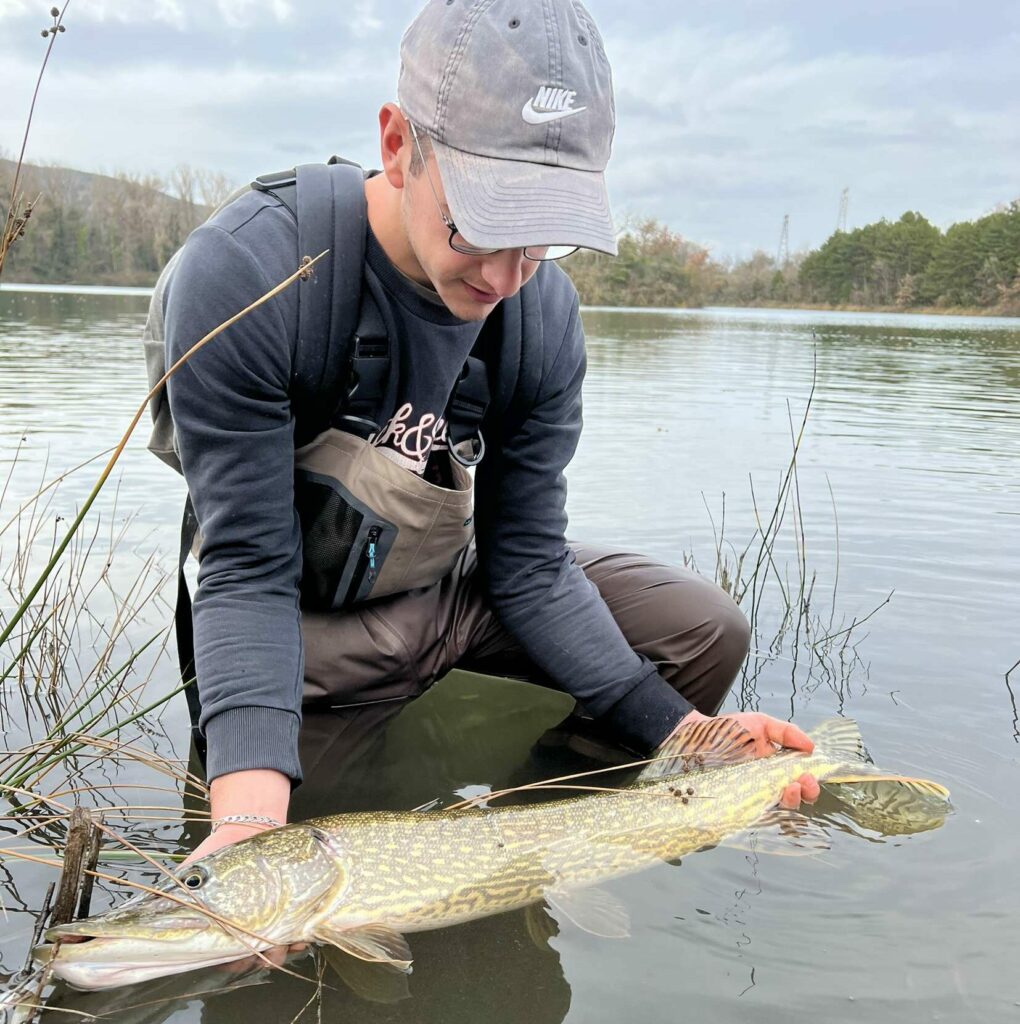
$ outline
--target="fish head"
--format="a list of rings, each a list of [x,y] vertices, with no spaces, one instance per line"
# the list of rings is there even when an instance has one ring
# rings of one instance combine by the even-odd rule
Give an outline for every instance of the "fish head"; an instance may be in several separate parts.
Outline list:
[[[269,947],[305,941],[321,912],[343,898],[350,876],[335,837],[311,825],[297,825],[266,832],[224,848],[190,864],[147,891],[103,915],[47,929],[44,944],[34,949],[35,960],[49,964],[55,975],[82,989],[99,989],[140,982],[167,975],[244,958]]]

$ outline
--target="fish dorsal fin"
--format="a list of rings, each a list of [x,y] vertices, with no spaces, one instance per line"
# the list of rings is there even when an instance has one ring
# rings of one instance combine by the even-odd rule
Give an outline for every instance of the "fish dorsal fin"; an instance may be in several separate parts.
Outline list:
[[[410,973],[413,960],[410,949],[404,936],[382,924],[367,925],[353,930],[344,930],[320,923],[316,928],[314,937],[315,941],[332,945],[362,960],[388,964],[406,973]]]
[[[679,728],[660,748],[655,759],[643,769],[638,778],[639,781],[648,781],[685,773],[695,768],[715,767],[752,760],[755,755],[755,740],[751,734],[732,719],[722,717],[698,721]]]
[[[602,889],[590,887],[575,889],[549,888],[544,893],[546,901],[552,908],[559,911],[578,927],[590,934],[605,938],[624,938],[630,936],[630,921],[628,912],[616,897]]]
[[[841,755],[853,761],[864,761],[869,758],[863,742],[858,724],[853,719],[833,718],[823,722],[810,732],[809,736],[816,745],[823,748],[829,755]]]

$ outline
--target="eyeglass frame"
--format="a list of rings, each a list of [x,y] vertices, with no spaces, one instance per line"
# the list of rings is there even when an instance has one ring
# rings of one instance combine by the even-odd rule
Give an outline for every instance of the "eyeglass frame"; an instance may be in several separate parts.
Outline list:
[[[464,240],[466,248],[455,245],[453,240],[460,232],[453,220],[444,211],[435,186],[428,169],[428,165],[414,123],[407,118],[408,124],[441,218],[444,224],[450,231],[448,242],[451,249],[461,255],[478,256],[489,255],[502,251],[504,247],[487,248],[472,246]],[[533,262],[553,262],[568,257],[579,250],[581,246],[566,247],[570,250],[555,256],[534,257],[528,254],[528,248],[564,248],[564,246],[529,246],[521,247],[524,257]]]

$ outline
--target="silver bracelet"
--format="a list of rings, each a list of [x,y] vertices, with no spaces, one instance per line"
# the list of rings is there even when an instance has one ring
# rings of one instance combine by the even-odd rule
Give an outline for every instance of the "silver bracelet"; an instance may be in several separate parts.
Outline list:
[[[265,825],[271,828],[278,828],[283,827],[283,823],[268,816],[249,814],[234,814],[211,820],[211,831],[215,832],[222,824]]]

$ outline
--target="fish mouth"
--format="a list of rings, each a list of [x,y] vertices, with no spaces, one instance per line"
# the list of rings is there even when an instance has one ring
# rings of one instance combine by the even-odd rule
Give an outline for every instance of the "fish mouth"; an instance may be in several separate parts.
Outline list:
[[[99,917],[51,927],[45,931],[45,937],[48,943],[65,943],[76,945],[100,939],[135,939],[157,943],[193,936],[209,929],[211,922],[207,916],[192,913],[175,915],[171,918],[165,915],[151,916],[137,915],[134,920],[119,918],[111,913],[107,918]]]
[[[53,976],[79,989],[93,991],[140,983],[154,979],[240,960],[252,955],[252,948],[225,954],[178,954],[180,958],[165,955],[147,960],[134,944],[121,944],[115,939],[96,938],[86,944],[109,948],[102,951],[102,962],[92,962],[67,958],[66,953],[72,946],[40,945],[33,950],[33,959],[48,966]],[[119,955],[110,947],[121,945]]]
[[[33,960],[49,967],[53,975],[80,989],[95,990],[131,984],[242,959],[271,945],[254,940],[247,944],[231,938],[219,929],[210,929],[208,919],[198,916],[189,916],[157,926],[152,923],[104,922],[100,919],[77,922],[48,929],[45,934],[46,942],[33,949]]]

